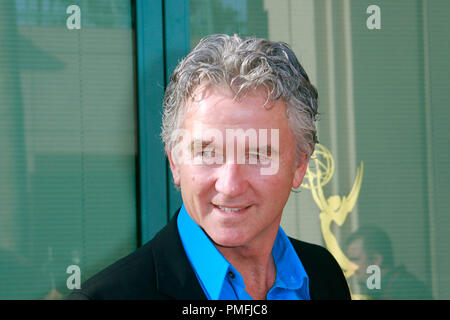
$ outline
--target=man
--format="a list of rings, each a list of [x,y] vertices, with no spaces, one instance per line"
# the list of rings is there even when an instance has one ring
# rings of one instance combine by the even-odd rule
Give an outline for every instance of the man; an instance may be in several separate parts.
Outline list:
[[[300,186],[316,141],[315,117],[317,113],[317,92],[291,49],[283,43],[254,38],[243,40],[237,36],[214,35],[204,38],[185,59],[180,62],[172,75],[165,95],[162,136],[175,183],[181,190],[183,205],[166,227],[144,246],[101,272],[83,284],[81,289],[71,295],[73,299],[348,299],[350,295],[346,281],[337,263],[328,251],[321,247],[288,238],[280,226],[283,209],[292,189]]]
[[[345,245],[350,259],[359,266],[355,273],[355,278],[357,282],[361,296],[366,299],[397,300],[411,299],[418,300],[429,300],[433,298],[428,288],[402,265],[395,265],[391,241],[387,233],[379,227],[375,226],[362,226],[348,237]],[[371,282],[372,273],[366,271],[371,266],[377,266],[380,271],[380,277],[377,285]],[[368,280],[371,285],[367,284]]]

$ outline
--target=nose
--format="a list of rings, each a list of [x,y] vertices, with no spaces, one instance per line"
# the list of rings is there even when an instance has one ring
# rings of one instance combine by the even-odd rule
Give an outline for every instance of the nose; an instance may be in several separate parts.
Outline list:
[[[248,183],[245,172],[245,165],[226,162],[218,169],[217,177],[215,185],[215,188],[217,192],[230,197],[235,197],[241,195],[245,193],[248,187]]]

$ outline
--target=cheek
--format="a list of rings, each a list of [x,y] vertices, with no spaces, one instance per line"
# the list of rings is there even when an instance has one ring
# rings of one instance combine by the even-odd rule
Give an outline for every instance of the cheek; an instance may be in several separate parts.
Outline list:
[[[184,168],[181,172],[181,185],[185,185],[192,193],[197,194],[201,193],[210,188],[210,187],[213,182],[213,178],[212,180],[213,175],[211,171],[207,169],[199,167],[192,166]]]
[[[292,182],[292,177],[289,175],[274,175],[272,176],[260,176],[259,178],[258,185],[261,192],[267,195],[267,197],[274,200],[274,202],[282,201],[289,196],[291,188]]]

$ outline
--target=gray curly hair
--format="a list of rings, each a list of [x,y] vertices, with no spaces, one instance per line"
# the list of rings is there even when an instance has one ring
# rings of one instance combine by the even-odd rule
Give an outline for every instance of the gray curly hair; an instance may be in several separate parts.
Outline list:
[[[170,82],[165,92],[163,103],[164,111],[162,121],[162,129],[161,136],[164,143],[166,152],[170,152],[176,143],[176,138],[173,133],[181,127],[185,112],[186,103],[192,96],[195,89],[201,84],[217,86],[226,85],[232,90],[236,98],[250,91],[262,86],[268,90],[268,100],[282,99],[286,103],[288,120],[297,142],[296,152],[297,160],[302,153],[310,157],[314,150],[317,139],[315,123],[318,107],[318,94],[316,89],[310,82],[308,76],[288,44],[281,42],[275,42],[259,38],[253,38],[241,39],[238,35],[231,36],[220,34],[206,36],[199,43],[177,66],[170,78]]]

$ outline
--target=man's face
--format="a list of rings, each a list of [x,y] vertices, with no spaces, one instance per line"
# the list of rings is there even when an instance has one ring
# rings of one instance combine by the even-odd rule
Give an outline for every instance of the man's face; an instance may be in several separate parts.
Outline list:
[[[366,270],[369,265],[369,263],[363,244],[363,238],[358,238],[349,244],[347,251],[348,251],[348,258],[353,262],[359,266],[355,273],[356,278],[360,282],[365,283],[367,276]]]
[[[262,107],[266,101],[266,91],[259,89],[238,100],[233,100],[233,95],[225,89],[211,88],[196,90],[194,99],[189,101],[182,128],[189,134],[190,141],[197,141],[196,148],[192,147],[195,143],[187,143],[181,152],[192,155],[177,163],[172,153],[169,158],[175,183],[180,186],[184,204],[188,213],[217,245],[228,247],[247,246],[276,233],[281,219],[283,209],[288,199],[292,187],[296,188],[300,186],[307,167],[307,156],[295,160],[296,142],[287,121],[285,103],[278,101],[269,109]],[[231,139],[234,150],[227,148],[227,133],[229,129],[260,133],[259,129],[267,129],[267,142],[259,134],[257,148],[251,145],[249,140]],[[267,154],[272,156],[272,161],[278,161],[275,171],[270,174],[261,174],[261,168],[270,166],[265,157],[261,163],[257,154],[262,150],[268,150]],[[237,158],[239,148],[245,152],[245,164]],[[207,159],[213,154],[224,161],[208,162],[201,159]],[[205,137],[204,132],[216,132],[215,138]],[[272,130],[278,130],[279,139],[272,138],[271,134]],[[220,144],[220,134],[223,139]],[[253,159],[253,164],[248,160]]]

